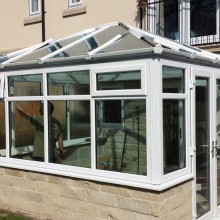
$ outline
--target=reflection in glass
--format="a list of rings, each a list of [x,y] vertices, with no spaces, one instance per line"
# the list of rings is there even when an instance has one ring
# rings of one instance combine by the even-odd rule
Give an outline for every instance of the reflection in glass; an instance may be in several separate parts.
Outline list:
[[[5,136],[6,138],[5,127],[5,105],[4,101],[0,101],[0,156],[4,156],[2,157],[6,156],[6,141]]]
[[[9,96],[38,96],[42,95],[42,83],[43,79],[42,78],[42,74],[37,74],[33,75],[25,75],[13,76],[9,77],[9,87],[8,85],[9,91]]]
[[[158,4],[157,4],[159,7],[157,11],[158,13],[156,17],[157,18],[156,27],[156,33],[163,36],[170,38],[174,40],[179,40],[179,18],[178,14],[179,10],[178,0],[170,0],[168,1],[158,1]]]
[[[43,106],[40,101],[29,101],[25,102],[10,102],[10,113],[9,111],[10,119],[10,156],[12,157],[30,160],[44,161],[44,127],[43,114],[42,110]]]
[[[220,145],[220,79],[217,80],[216,89],[216,131],[217,145]],[[217,151],[217,204],[220,205],[220,149],[216,149]]]
[[[163,66],[162,70],[163,86],[163,93],[184,93],[185,89],[185,79],[184,70],[182,69],[177,68],[173,67]]]
[[[196,107],[195,111],[196,115],[196,122],[195,120],[196,126],[196,184],[197,192],[196,190],[197,206],[197,216],[198,218],[206,213],[210,210],[210,163],[209,142],[210,138],[209,135],[210,131],[209,110],[209,83],[208,78],[196,77]]]
[[[190,17],[191,37],[199,37],[212,35],[216,35],[216,20],[217,22],[216,15],[216,0],[191,0],[190,3]]]
[[[101,73],[97,74],[97,90],[112,90],[131,89],[141,89],[141,71],[139,70],[135,70],[133,71],[115,72],[111,72]]]
[[[77,100],[71,101],[50,101],[53,103],[54,107],[53,117],[59,121],[61,128],[64,149],[63,154],[64,159],[63,164],[74,166],[87,167],[91,167],[91,145],[90,136],[91,138],[90,131],[90,101],[85,101]],[[59,144],[57,141],[56,145],[57,149],[57,154],[61,153],[59,152]],[[55,153],[49,149],[50,155]],[[53,135],[49,134],[49,137]]]
[[[185,157],[186,154],[185,149],[186,149],[185,142],[185,118],[184,101],[182,100],[164,100],[163,103],[163,135],[164,163],[164,174],[166,174],[183,168],[186,166]]]
[[[96,141],[97,169],[107,170],[111,171],[127,173],[143,175],[146,175],[146,100],[121,100],[119,101],[123,102],[123,108],[118,108],[118,112],[122,117],[120,120],[123,122],[120,124],[116,124],[114,120],[103,124],[103,112],[106,112],[108,115],[113,113],[110,111],[105,111],[103,103],[107,100],[100,100],[96,102]],[[115,102],[117,103],[119,100],[115,100],[111,100],[112,103]],[[114,109],[114,114],[118,114],[117,113]],[[106,114],[105,117],[109,117]]]
[[[49,73],[48,76],[48,95],[85,95],[90,94],[90,78],[89,71],[87,70],[83,70],[81,71],[75,71],[56,73]]]

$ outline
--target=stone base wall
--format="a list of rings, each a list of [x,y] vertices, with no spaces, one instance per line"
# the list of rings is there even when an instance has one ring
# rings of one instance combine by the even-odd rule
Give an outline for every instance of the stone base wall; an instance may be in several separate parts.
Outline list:
[[[45,174],[38,173],[27,171],[4,168],[0,168],[0,207],[14,211],[18,211],[27,214],[44,219],[63,220],[152,220],[192,220],[192,187],[191,181],[186,182],[161,192],[152,191],[148,190],[103,183]]]

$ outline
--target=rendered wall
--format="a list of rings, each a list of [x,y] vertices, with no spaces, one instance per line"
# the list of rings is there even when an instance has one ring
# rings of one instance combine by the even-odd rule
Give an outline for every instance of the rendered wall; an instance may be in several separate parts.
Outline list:
[[[68,8],[68,0],[45,0],[45,24],[46,34],[45,39],[62,37],[93,27],[107,23],[118,22],[123,22],[137,27],[139,20],[139,18],[136,0],[113,0],[109,1],[97,0],[82,0],[83,4],[76,11],[74,8],[70,10]],[[0,46],[0,54],[5,53],[10,50],[14,50],[42,42],[42,29],[41,16],[29,16],[28,0],[9,0],[0,2],[1,31]]]
[[[141,189],[88,181],[78,179],[49,175],[12,169],[0,168],[0,207],[29,214],[36,217],[43,217],[47,219],[59,220],[71,220],[75,219],[86,220],[147,220],[192,220],[192,185],[190,181],[171,188],[162,192],[158,192]]]

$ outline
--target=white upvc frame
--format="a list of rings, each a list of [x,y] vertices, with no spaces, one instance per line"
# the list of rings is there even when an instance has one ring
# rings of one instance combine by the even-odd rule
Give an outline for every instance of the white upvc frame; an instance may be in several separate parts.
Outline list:
[[[38,0],[37,0],[38,2],[37,1],[38,6],[38,10],[34,11],[32,9],[33,1],[35,0],[29,0],[29,12],[30,16],[38,15],[41,14],[41,7],[40,9],[41,3],[40,2],[42,1]]]
[[[4,91],[5,87],[4,82],[5,84],[4,79],[5,79],[4,75],[0,75],[0,99],[3,99],[4,97]]]
[[[141,175],[123,173],[119,172],[105,171],[96,169],[96,165],[95,138],[95,118],[91,116],[91,158],[92,162],[90,168],[79,167],[55,164],[48,163],[48,159],[43,163],[35,162],[37,161],[19,160],[10,157],[9,142],[9,133],[6,134],[6,157],[0,157],[0,165],[5,166],[40,172],[62,175],[67,176],[77,177],[90,180],[102,181],[110,183],[119,184],[136,187],[154,189],[160,189],[156,186],[152,185],[150,179],[150,175],[148,175],[149,167],[147,164],[147,176]],[[95,114],[95,98],[92,98],[91,95],[75,95],[51,96],[47,95],[47,74],[52,73],[68,71],[85,70],[91,69],[94,65],[85,65],[83,66],[67,67],[42,69],[40,70],[25,70],[19,71],[7,72],[6,82],[6,86],[8,86],[8,81],[7,77],[10,76],[43,74],[44,95],[40,96],[9,96],[8,90],[6,90],[6,95],[5,99],[6,105],[6,125],[7,131],[9,130],[9,103],[12,101],[42,101],[44,104],[44,111],[47,112],[47,101],[64,100],[90,100],[91,114]],[[142,96],[138,97],[136,96],[127,96],[123,99],[142,99],[146,100],[146,96]],[[48,137],[48,135],[45,128],[45,159],[48,154],[47,149],[46,137]],[[150,157],[148,153],[146,162],[149,164]],[[44,120],[46,127],[47,121],[46,114]],[[148,122],[149,118],[148,115],[146,121],[146,127]],[[145,145],[149,146],[151,145],[146,137],[148,143]],[[147,109],[150,103],[146,103],[146,107]],[[115,96],[114,99],[121,99],[121,96],[117,98]],[[98,66],[103,66],[103,64],[101,65],[98,64]]]
[[[210,69],[206,67],[196,66],[191,66],[191,80],[193,84],[193,90],[191,93],[191,105],[193,110],[192,111],[192,132],[191,130],[192,138],[192,143],[191,143],[193,148],[192,151],[192,172],[196,175],[196,126],[195,122],[196,114],[195,108],[194,108],[196,100],[195,95],[195,89],[196,77],[203,77],[208,79],[209,81],[209,93],[208,108],[210,113],[208,114],[208,118],[210,126],[209,135],[209,159],[210,163],[209,168],[210,174],[209,179],[210,177],[210,188],[208,188],[210,193],[210,210],[201,217],[201,219],[206,220],[213,219],[214,215],[213,215],[215,195],[214,197],[214,178],[215,174],[213,173],[217,170],[214,170],[214,157],[212,151],[212,141],[213,141],[215,137],[214,117],[213,110],[215,113],[214,106],[214,97],[216,96],[214,84],[214,70],[216,69]],[[193,191],[192,195],[193,199],[193,215],[196,216],[196,209],[197,211],[196,204],[196,192],[197,188],[196,184],[196,176],[195,178],[193,182]]]
[[[190,106],[190,81],[189,76],[190,70],[190,66],[191,65],[172,61],[161,60],[160,64],[161,66],[161,72],[160,70],[161,78],[161,88],[162,86],[162,66],[166,66],[174,68],[179,68],[184,70],[185,78],[184,76],[185,81],[184,86],[185,90],[184,93],[162,93],[161,96],[161,102],[166,99],[173,100],[183,100],[185,105],[185,112],[184,110],[185,121],[184,119],[185,125],[184,127],[185,131],[185,142],[186,164],[185,168],[180,169],[167,174],[163,174],[163,159],[161,160],[162,164],[160,165],[160,169],[161,177],[162,177],[161,181],[164,182],[183,176],[190,173],[191,172],[190,159]],[[160,137],[163,144],[163,120],[157,123],[160,123],[161,129]],[[162,102],[161,104],[161,119],[163,119],[163,107]],[[162,143],[160,151],[160,152],[162,156],[165,154],[163,154]]]
[[[34,74],[42,73],[43,75],[44,95],[33,97],[34,96],[18,97],[8,96],[8,90],[6,90],[5,102],[6,110],[6,157],[0,157],[0,166],[9,167],[65,176],[79,178],[110,183],[148,189],[155,190],[162,190],[192,178],[191,174],[182,170],[171,177],[164,179],[166,178],[161,177],[163,169],[162,154],[161,146],[162,142],[161,136],[162,116],[161,111],[162,107],[161,97],[162,99],[161,74],[159,71],[161,70],[160,60],[155,59],[151,60],[146,60],[128,61],[105,64],[92,64],[68,67],[57,67],[45,69],[27,70],[7,72],[6,77],[6,89],[8,86],[7,76],[12,76]],[[91,125],[91,168],[80,167],[48,163],[48,161],[44,163],[40,162],[14,159],[9,157],[9,105],[10,101],[44,101],[44,110],[47,111],[47,101],[64,100],[89,100],[91,115],[95,115],[95,100],[102,100],[111,99],[128,99],[132,100],[142,99],[146,100],[146,127],[147,167],[147,176],[117,172],[101,170],[96,169],[96,151],[95,136],[96,132],[95,123],[95,117],[90,117]],[[95,73],[92,71],[95,70],[112,69],[113,66],[117,71],[120,66],[123,66],[123,69],[130,70],[130,67],[142,66],[143,70],[143,79],[141,75],[142,82],[144,85],[143,92],[142,90],[137,93],[130,91],[123,94],[119,91],[118,93],[104,96],[92,96],[92,91],[95,91],[94,77]],[[91,87],[91,91],[90,95],[83,95],[51,96],[47,95],[47,74],[59,72],[83,70],[87,70],[91,69],[91,79],[90,83]],[[47,119],[45,114],[44,120],[46,124]],[[176,66],[177,64],[172,63],[171,66]],[[162,61],[167,65],[168,61]],[[45,137],[47,137],[47,133],[45,133]],[[45,149],[47,146],[45,142],[45,144]]]
[[[70,8],[81,5],[82,4],[82,0],[78,0],[77,2],[73,2],[73,0],[68,0],[69,4],[69,8]]]
[[[112,66],[107,65],[103,67],[93,68],[91,69],[92,81],[93,86],[92,89],[92,96],[95,97],[100,96],[104,97],[109,96],[115,96],[142,95],[147,95],[147,87],[146,66],[146,62],[136,62],[132,61],[133,65],[131,63],[127,64],[125,62],[124,66],[122,63],[118,64],[110,65]],[[116,90],[97,90],[97,75],[101,73],[106,73],[111,72],[109,73],[116,72],[120,72],[131,71],[133,70],[140,70],[141,72],[141,87],[140,89],[136,89]]]

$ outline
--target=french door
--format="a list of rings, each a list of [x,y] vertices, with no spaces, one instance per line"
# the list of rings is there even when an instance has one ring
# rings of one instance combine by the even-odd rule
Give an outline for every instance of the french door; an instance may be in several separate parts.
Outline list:
[[[193,167],[195,175],[194,188],[193,186],[194,217],[203,220],[210,220],[219,215],[220,215],[220,74],[202,70],[192,70],[192,80],[195,86],[192,92],[192,110],[193,114],[192,119],[193,130],[192,141],[194,148]]]

